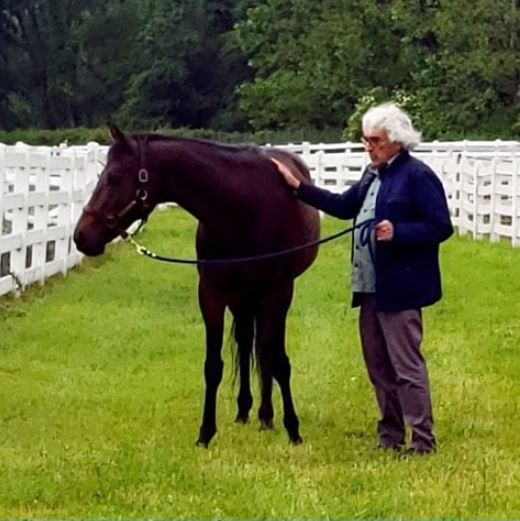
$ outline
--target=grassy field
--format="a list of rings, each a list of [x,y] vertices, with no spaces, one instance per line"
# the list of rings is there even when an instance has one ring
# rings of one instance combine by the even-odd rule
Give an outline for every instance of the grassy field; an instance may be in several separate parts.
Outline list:
[[[129,244],[117,244],[100,260],[86,260],[80,268],[16,300],[0,300],[0,519],[134,518],[139,519],[520,519],[520,251],[509,246],[454,238],[444,245],[442,254],[445,294],[443,302],[425,311],[425,353],[429,362],[439,447],[437,455],[404,461],[375,450],[376,406],[364,371],[357,335],[357,312],[349,308],[347,239],[324,245],[316,263],[298,282],[288,328],[288,347],[293,367],[293,390],[305,444],[290,447],[280,419],[281,401],[275,389],[275,431],[259,432],[256,418],[245,426],[236,425],[230,349],[225,350],[226,370],[218,401],[218,434],[208,450],[195,447],[201,413],[203,386],[203,330],[196,302],[196,275],[194,267],[163,264],[138,256]],[[168,255],[193,256],[193,220],[179,209],[156,213],[140,239],[149,247]],[[346,223],[325,219],[324,235],[346,227]]]

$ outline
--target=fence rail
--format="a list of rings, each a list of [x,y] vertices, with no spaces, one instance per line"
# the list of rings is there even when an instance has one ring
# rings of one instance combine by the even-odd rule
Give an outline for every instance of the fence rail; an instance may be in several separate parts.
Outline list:
[[[33,147],[22,144],[12,146],[0,145],[0,214],[3,218],[0,239],[0,295],[23,289],[26,285],[36,282],[43,284],[46,278],[58,273],[64,274],[82,259],[72,241],[73,231],[81,210],[92,191],[106,158],[107,147],[92,143],[85,146]],[[446,191],[453,224],[461,234],[469,234],[476,239],[489,238],[492,242],[506,237],[515,247],[520,245],[520,142],[498,140],[491,142],[434,142],[421,144],[413,153],[432,167],[442,181]],[[333,144],[290,144],[278,147],[292,151],[301,156],[309,167],[314,182],[333,191],[343,191],[358,180],[369,159],[361,144],[348,142]]]

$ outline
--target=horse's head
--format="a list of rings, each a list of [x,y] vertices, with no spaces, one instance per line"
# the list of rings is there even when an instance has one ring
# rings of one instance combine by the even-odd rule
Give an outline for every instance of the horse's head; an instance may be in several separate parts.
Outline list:
[[[101,255],[104,251],[105,245],[119,235],[126,236],[125,230],[137,220],[146,218],[153,208],[152,195],[155,191],[145,164],[145,144],[143,140],[126,135],[116,125],[108,124],[113,143],[108,152],[106,165],[100,176],[96,187],[75,228],[74,239],[77,249],[87,255],[92,256]]]

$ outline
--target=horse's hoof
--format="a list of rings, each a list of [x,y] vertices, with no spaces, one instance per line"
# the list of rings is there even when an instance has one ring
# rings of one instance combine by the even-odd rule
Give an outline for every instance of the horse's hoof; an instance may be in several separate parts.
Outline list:
[[[204,447],[208,448],[210,442],[217,433],[217,429],[213,426],[207,427],[204,425],[202,425],[199,430],[199,438],[197,441],[197,446]]]
[[[272,418],[271,420],[260,420],[260,430],[263,431],[267,430],[271,430],[275,427],[274,426]]]
[[[244,424],[244,425],[248,423],[248,416],[247,414],[243,415],[239,413],[240,414],[237,414],[235,421],[235,423]]]
[[[216,429],[212,428],[201,428],[199,432],[199,436],[196,445],[199,446],[203,447],[208,448],[209,444],[215,435],[216,433]]]
[[[290,441],[292,445],[296,446],[302,444],[303,442],[302,436],[298,435],[294,437],[291,437]]]

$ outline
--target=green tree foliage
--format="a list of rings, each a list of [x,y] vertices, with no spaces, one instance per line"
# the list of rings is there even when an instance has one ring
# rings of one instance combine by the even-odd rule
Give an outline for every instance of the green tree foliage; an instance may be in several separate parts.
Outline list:
[[[520,0],[0,0],[0,128],[35,127],[95,127],[112,116],[131,128],[172,127],[208,128],[228,131],[265,130],[329,131],[347,126],[346,137],[357,137],[361,113],[374,103],[392,99],[407,108],[427,138],[520,136]]]
[[[243,55],[228,36],[235,22],[236,13],[240,11],[232,0],[155,0],[148,3],[144,11],[144,23],[138,39],[141,43],[139,50],[141,58],[131,79],[127,92],[127,99],[121,113],[129,121],[146,121],[152,124],[201,127],[212,126],[232,130],[242,126],[234,91],[236,84],[249,77],[249,72]],[[246,3],[242,2],[237,6],[243,9]]]
[[[344,121],[345,114],[351,112],[357,99],[365,90],[374,84],[388,86],[400,81],[404,72],[400,66],[397,48],[398,40],[390,31],[388,9],[368,0],[326,0],[319,2],[311,0],[271,0],[249,11],[249,16],[236,30],[237,38],[245,52],[251,56],[250,62],[256,73],[255,80],[240,89],[241,103],[255,128],[275,125],[283,127],[297,127],[303,125],[338,128]]]
[[[520,85],[520,10],[515,0],[447,0],[415,2],[397,0],[392,3],[392,15],[397,29],[403,34],[401,39],[410,71],[410,82],[405,86],[419,108],[421,124],[428,136],[442,137],[456,133],[460,135],[471,135],[477,128],[483,133],[496,134],[499,129],[510,129],[518,110],[518,97]]]
[[[84,125],[91,125],[97,122],[121,102],[121,90],[129,74],[132,56],[127,53],[133,38],[136,22],[131,4],[137,2],[113,2],[106,0],[0,0],[0,32],[3,48],[1,66],[4,80],[0,92],[0,101],[8,126],[44,126],[50,128]]]
[[[367,103],[394,99],[409,108],[428,138],[475,134],[476,129],[487,135],[514,132],[514,121],[520,127],[518,100],[520,81],[520,9],[516,0],[401,0],[375,1],[353,0],[269,0],[252,10],[236,30],[237,36],[255,71],[255,79],[240,88],[241,103],[255,128],[299,126],[303,125],[338,126],[344,116],[352,116],[349,136],[355,136],[354,124],[361,108],[366,108]]]

